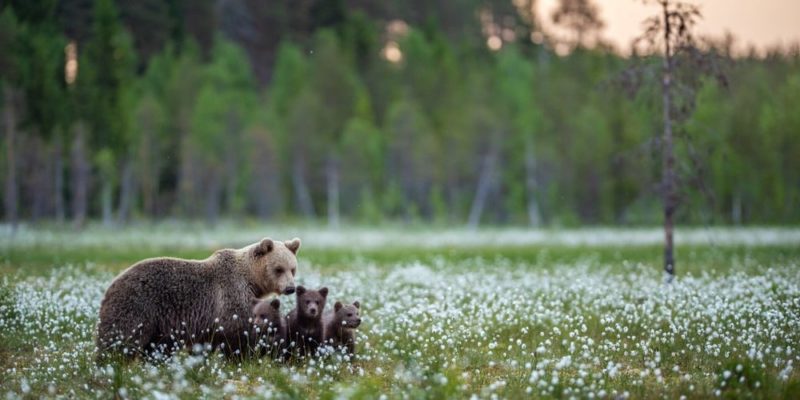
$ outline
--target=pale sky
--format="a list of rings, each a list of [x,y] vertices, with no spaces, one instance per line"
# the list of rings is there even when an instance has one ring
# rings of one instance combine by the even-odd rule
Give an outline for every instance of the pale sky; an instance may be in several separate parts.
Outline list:
[[[694,4],[699,5],[703,17],[696,26],[699,34],[720,37],[727,31],[732,33],[737,39],[737,44],[740,51],[747,44],[754,44],[758,49],[777,44],[788,45],[792,43],[800,43],[800,0],[695,0]],[[602,20],[606,23],[602,35],[609,40],[619,49],[627,52],[631,41],[641,33],[642,23],[646,18],[655,14],[658,10],[657,5],[652,3],[646,4],[641,0],[594,0],[600,9]],[[546,24],[550,24],[552,11],[558,0],[539,0],[539,14]]]

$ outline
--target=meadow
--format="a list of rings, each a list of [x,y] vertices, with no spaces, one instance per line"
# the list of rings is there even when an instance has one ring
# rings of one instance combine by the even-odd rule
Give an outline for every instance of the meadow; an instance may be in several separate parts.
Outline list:
[[[684,229],[677,232],[678,279],[666,286],[662,273],[659,229],[604,229],[560,230],[488,229],[474,231],[423,227],[352,228],[335,230],[310,226],[274,227],[224,225],[211,230],[198,226],[161,224],[115,230],[93,227],[79,233],[63,228],[23,228],[13,236],[4,231],[0,240],[0,396],[7,398],[51,397],[86,398],[522,398],[800,398],[800,230],[769,228],[725,229]],[[336,354],[308,361],[282,364],[264,358],[233,363],[217,355],[203,356],[186,351],[162,363],[137,362],[97,368],[94,363],[93,331],[102,294],[115,275],[140,258],[162,255],[204,259],[216,248],[248,244],[263,237],[304,239],[299,255],[298,282],[309,287],[329,286],[329,302],[360,300],[364,322],[358,332],[358,352],[353,361]],[[293,307],[293,297],[282,296],[284,313]]]

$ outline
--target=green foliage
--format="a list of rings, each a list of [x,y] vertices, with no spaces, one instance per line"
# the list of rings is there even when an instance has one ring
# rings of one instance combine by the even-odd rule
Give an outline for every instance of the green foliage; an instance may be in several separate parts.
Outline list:
[[[72,230],[31,229],[25,241],[3,244],[0,289],[0,388],[7,393],[36,397],[64,395],[97,398],[152,395],[153,390],[181,397],[230,396],[297,398],[374,398],[382,394],[444,399],[477,396],[562,398],[565,388],[574,396],[628,391],[637,398],[791,398],[796,392],[800,374],[790,367],[795,359],[797,305],[793,300],[800,250],[799,246],[683,246],[683,265],[692,275],[676,282],[675,290],[665,291],[657,273],[660,260],[656,247],[628,245],[579,246],[470,243],[444,245],[425,241],[437,237],[434,231],[419,232],[404,226],[370,231],[375,239],[401,238],[404,246],[390,239],[383,244],[311,246],[303,250],[298,279],[323,279],[338,299],[361,299],[364,321],[357,334],[360,359],[348,363],[331,356],[285,363],[262,359],[227,360],[218,354],[195,356],[182,350],[167,362],[112,362],[110,368],[95,365],[93,331],[101,298],[114,276],[139,259],[167,254],[189,258],[205,258],[213,251],[205,243],[240,237],[240,223],[221,230],[164,224],[111,230],[92,227],[77,238]],[[475,232],[442,229],[453,238],[474,238]],[[319,231],[318,225],[288,228]],[[482,234],[509,234],[500,229]],[[746,229],[727,232],[757,234]],[[619,230],[624,236],[637,231]],[[566,366],[553,365],[570,359]]]
[[[529,60],[525,59],[516,47],[512,47],[501,52],[498,56],[496,67],[496,75],[498,79],[498,100],[503,103],[504,117],[509,119],[518,133],[523,136],[528,136],[530,131],[536,131],[542,117],[539,108],[534,104],[536,94],[534,74],[534,66]]]
[[[270,107],[273,113],[277,116],[282,117],[288,114],[291,101],[300,91],[305,85],[308,74],[308,64],[300,48],[290,42],[286,41],[281,44],[276,54],[276,61],[273,74],[273,81],[270,86]]]
[[[8,277],[3,277],[2,281],[0,281],[0,318],[4,320],[9,320],[16,317],[17,313],[12,282],[9,281]]]
[[[79,66],[82,70],[77,83],[85,95],[83,108],[80,117],[88,120],[92,132],[91,141],[96,148],[107,148],[119,155],[125,153],[130,141],[129,111],[130,107],[129,94],[134,76],[135,55],[130,35],[123,28],[119,20],[118,13],[112,0],[97,0],[94,5],[94,9],[91,40],[86,44]]]
[[[56,125],[63,124],[65,119],[65,106],[63,80],[63,57],[64,47],[66,43],[62,37],[53,31],[45,32],[40,30],[30,29],[28,34],[24,36],[22,50],[27,56],[26,64],[22,72],[22,85],[26,94],[26,118],[23,124],[33,128],[45,137],[51,135]]]
[[[103,182],[113,182],[117,179],[116,172],[116,161],[114,153],[112,150],[106,147],[97,151],[94,157],[94,163],[97,167],[98,172]]]
[[[0,13],[0,48],[6,52],[6,56],[0,59],[0,83],[12,82],[19,79],[25,55],[20,50],[20,36],[24,33],[20,30],[24,28],[20,24],[13,10],[9,7],[4,9]]]
[[[352,215],[357,219],[364,221],[377,222],[381,219],[382,209],[378,203],[376,196],[382,186],[383,173],[384,139],[380,130],[369,121],[356,117],[349,119],[345,127],[340,147],[343,196],[343,212]]]
[[[230,146],[229,142],[239,135],[248,120],[256,99],[251,90],[253,83],[251,74],[243,50],[236,45],[219,37],[213,49],[213,60],[204,71],[203,82],[199,90],[192,115],[192,123],[190,133],[190,141],[201,157],[211,165],[217,165],[222,162],[225,149]]]
[[[318,139],[326,142],[330,148],[334,149],[338,147],[339,138],[349,117],[354,114],[359,89],[359,83],[350,62],[339,43],[338,39],[332,31],[322,30],[317,35],[315,39],[315,51],[310,60],[312,67],[307,88],[317,94],[324,107],[320,108],[316,113],[307,115],[317,121],[318,130],[314,133]]]
[[[415,219],[418,214],[428,203],[429,198],[427,192],[432,185],[436,171],[430,167],[430,162],[436,160],[440,155],[435,133],[427,117],[414,102],[405,99],[397,102],[389,108],[385,129],[388,143],[387,150],[388,178],[394,183],[401,194],[402,204],[399,211],[408,219]]]
[[[41,152],[60,148],[66,187],[60,193],[68,205],[77,188],[70,188],[72,167],[66,164],[71,128],[83,122],[89,127],[86,160],[95,162],[90,173],[114,185],[90,185],[89,197],[122,198],[123,166],[132,161],[135,172],[129,195],[135,216],[162,217],[190,203],[196,217],[203,201],[220,214],[256,213],[273,217],[312,216],[315,210],[328,210],[330,190],[337,184],[342,218],[375,222],[389,219],[464,222],[471,207],[489,154],[495,161],[481,222],[527,224],[532,202],[546,224],[652,224],[662,219],[657,207],[659,175],[657,125],[661,117],[656,87],[629,98],[616,80],[631,63],[659,63],[657,56],[625,59],[603,48],[591,49],[581,46],[561,57],[545,47],[521,40],[534,19],[509,5],[468,2],[461,7],[423,7],[430,20],[410,16],[415,6],[391,5],[409,26],[391,26],[372,9],[349,10],[343,2],[266,10],[251,3],[215,8],[207,0],[192,5],[183,1],[126,3],[110,0],[46,2],[11,1],[0,11],[0,45],[9,56],[0,58],[0,86],[10,87],[19,132],[42,139]],[[797,54],[786,52],[766,59],[748,55],[731,61],[728,89],[709,84],[701,86],[692,116],[675,130],[681,188],[678,216],[681,223],[792,223],[800,221],[799,154],[800,65]],[[527,22],[514,28],[519,39],[505,42],[499,51],[490,51],[474,20],[484,5],[503,29],[510,20]],[[64,81],[65,45],[74,42],[78,50],[78,77],[72,85]],[[32,167],[20,167],[20,182],[56,182],[53,176],[38,176]],[[47,184],[23,185],[22,198],[41,198]],[[20,166],[36,165],[51,155],[37,153],[20,156]],[[395,62],[385,59],[389,42],[400,52]],[[45,187],[34,194],[28,186]],[[32,214],[23,203],[22,215]]]

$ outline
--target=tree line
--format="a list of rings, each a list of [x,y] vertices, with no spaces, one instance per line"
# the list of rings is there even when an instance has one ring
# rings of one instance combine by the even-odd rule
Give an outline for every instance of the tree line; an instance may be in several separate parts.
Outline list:
[[[455,224],[651,224],[660,222],[660,90],[657,76],[631,72],[631,64],[660,64],[659,54],[635,51],[625,58],[601,41],[589,46],[585,39],[602,27],[586,1],[564,0],[556,18],[576,33],[564,44],[542,32],[527,2],[467,1],[456,11],[441,2],[357,2],[349,8],[341,1],[276,2],[271,9],[254,2],[155,0],[117,3],[111,0],[52,0],[39,2],[5,1],[0,14],[0,77],[3,139],[2,168],[5,221],[72,221],[79,226],[96,217],[108,224],[171,217],[215,221],[222,217],[323,218],[335,226],[342,220],[369,223],[394,220]],[[706,41],[702,51],[715,54],[729,76],[727,87],[699,81],[697,92],[677,105],[693,111],[673,128],[677,181],[677,220],[687,223],[796,223],[800,218],[800,58],[797,47],[735,55],[733,40]],[[416,5],[430,11],[425,19],[413,11]],[[630,92],[631,80],[646,89]]]

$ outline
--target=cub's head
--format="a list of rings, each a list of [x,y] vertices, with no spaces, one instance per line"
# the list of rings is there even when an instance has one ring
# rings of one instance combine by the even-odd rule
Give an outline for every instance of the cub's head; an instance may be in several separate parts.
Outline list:
[[[297,295],[297,307],[299,314],[305,317],[316,318],[321,317],[323,311],[326,303],[326,298],[328,294],[328,287],[323,287],[317,290],[309,290],[302,286],[298,286],[296,291]]]
[[[295,284],[294,279],[297,267],[296,254],[300,247],[300,239],[296,238],[288,241],[274,241],[268,237],[259,242],[246,248],[250,261],[256,284],[264,293],[257,294],[258,296],[266,294],[292,294],[295,290]]]
[[[254,304],[253,309],[254,325],[265,327],[263,326],[279,327],[282,320],[280,313],[280,300],[276,298],[270,301],[258,301]]]
[[[361,324],[360,309],[360,303],[357,301],[351,304],[344,305],[340,302],[337,301],[334,306],[335,318],[343,326],[347,328],[356,328]]]

